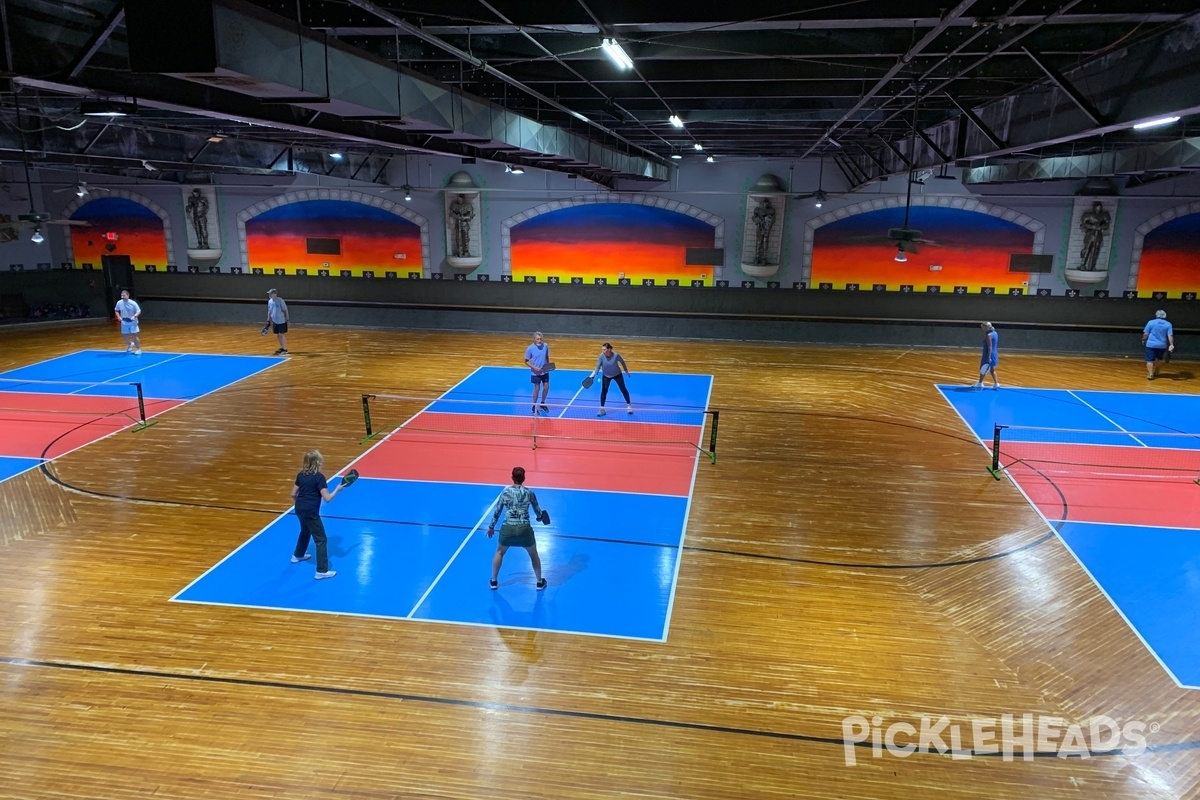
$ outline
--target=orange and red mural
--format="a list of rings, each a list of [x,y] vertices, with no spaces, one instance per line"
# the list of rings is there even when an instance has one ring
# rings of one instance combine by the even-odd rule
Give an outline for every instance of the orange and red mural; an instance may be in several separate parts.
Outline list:
[[[626,203],[588,203],[545,213],[515,225],[510,234],[511,271],[515,281],[524,281],[528,275],[541,282],[555,277],[565,284],[577,276],[590,284],[600,277],[615,285],[623,277],[638,286],[645,279],[653,279],[657,285],[667,285],[668,280],[678,280],[681,286],[689,286],[693,280],[702,280],[706,286],[712,286],[714,266],[686,266],[687,248],[715,248],[716,232],[712,225],[687,214],[656,207]]]
[[[285,274],[296,274],[297,269],[305,269],[311,275],[325,269],[335,276],[347,271],[356,277],[369,270],[381,275],[388,271],[418,272],[423,269],[420,226],[400,216],[377,207],[344,200],[306,200],[276,207],[246,221],[245,226],[249,269],[261,269],[268,274],[281,270]],[[308,252],[308,238],[337,240],[341,254]]]
[[[101,268],[103,255],[128,256],[134,268],[143,271],[151,264],[159,271],[165,271],[168,258],[163,221],[154,211],[132,200],[116,197],[101,197],[86,202],[71,214],[70,219],[89,222],[90,226],[72,226],[71,231],[71,243],[76,269],[90,263],[97,269]]]
[[[1009,273],[1010,254],[1033,252],[1034,233],[1022,226],[985,213],[937,206],[912,206],[908,226],[919,230],[925,243],[918,243],[916,253],[906,252],[907,261],[901,263],[894,260],[897,250],[895,242],[888,238],[888,229],[901,227],[904,221],[904,207],[875,210],[847,217],[817,228],[814,233],[811,275],[811,286],[829,283],[835,289],[844,289],[847,284],[857,284],[864,289],[880,283],[893,292],[908,284],[919,293],[934,285],[947,292],[964,285],[969,293],[978,293],[987,286],[1003,294],[1014,288],[1026,288],[1028,273]]]
[[[1184,292],[1200,292],[1200,250],[1196,247],[1200,238],[1200,214],[1194,213],[1178,217],[1153,229],[1144,238],[1136,288],[1140,296],[1148,296],[1155,292],[1165,292],[1168,298],[1180,298]]]

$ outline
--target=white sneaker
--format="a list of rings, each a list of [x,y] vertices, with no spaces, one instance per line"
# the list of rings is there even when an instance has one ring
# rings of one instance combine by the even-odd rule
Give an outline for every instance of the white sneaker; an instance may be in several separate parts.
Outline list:
[[[982,389],[983,385],[982,381],[975,383],[972,388],[977,389]]]
[[[604,408],[600,408],[597,414],[598,417],[602,417],[606,415],[606,411]]]
[[[297,558],[294,554],[291,558],[291,563],[297,563],[311,559],[311,554],[306,554]]]
[[[138,355],[142,352],[140,348],[136,348],[132,351],[134,355]]]
[[[633,414],[634,412],[632,405],[630,404],[631,405],[627,405],[627,413],[629,414]]]
[[[333,570],[330,570],[324,573],[320,572],[315,573],[315,579],[318,580],[326,579],[334,577],[337,573]]]
[[[132,353],[134,348],[132,344],[128,344],[130,345],[127,345],[126,353]]]

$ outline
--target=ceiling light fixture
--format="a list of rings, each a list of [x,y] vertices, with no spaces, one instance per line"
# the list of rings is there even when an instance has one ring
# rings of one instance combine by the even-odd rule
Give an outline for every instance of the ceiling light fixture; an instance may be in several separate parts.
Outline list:
[[[672,153],[670,157],[672,158],[670,159],[678,160],[682,159],[682,155],[678,153]]]
[[[35,227],[31,236],[31,241],[36,244],[40,244],[44,241],[44,237],[40,230],[40,227]]]
[[[693,144],[694,149],[698,151],[702,151],[704,149],[702,145],[699,143],[694,143],[694,146]]]
[[[677,128],[683,128],[684,124],[682,120],[678,115],[672,114],[669,118],[670,123]]]
[[[907,261],[907,256],[902,246],[899,243],[897,246],[897,252],[894,259],[897,262],[903,263]]]
[[[615,39],[609,38],[602,39],[602,48],[607,56],[621,69],[630,69],[634,65],[632,60]]]
[[[81,101],[80,112],[85,116],[114,118],[127,116],[136,113],[136,105],[105,100],[94,99]]]
[[[404,197],[405,202],[411,202],[412,198],[412,193],[411,195],[412,187],[406,183],[402,188],[405,192]]]
[[[715,158],[713,155],[709,155],[706,159],[707,164],[708,163],[713,163],[715,162]]]
[[[342,152],[331,152],[329,155],[333,160],[338,161],[342,160],[343,156]]]
[[[212,143],[218,143],[224,140],[227,137],[217,134],[215,134],[207,138],[207,142]]]
[[[84,182],[79,182],[76,188],[76,195],[81,198],[86,196],[88,194],[88,190]]]
[[[1133,130],[1142,130],[1159,127],[1175,123],[1181,118],[1178,116],[1166,116],[1157,118],[1138,123],[1133,125]]]
[[[515,175],[521,175],[525,172],[522,166],[516,165],[511,168],[511,173]]]

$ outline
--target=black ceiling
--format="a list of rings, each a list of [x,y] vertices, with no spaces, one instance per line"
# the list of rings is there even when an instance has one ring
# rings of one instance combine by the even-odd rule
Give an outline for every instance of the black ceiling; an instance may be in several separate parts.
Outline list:
[[[3,152],[19,153],[21,134],[36,157],[92,169],[137,169],[147,156],[166,171],[320,171],[380,180],[390,159],[406,152],[437,152],[577,172],[602,181],[625,179],[662,180],[676,156],[724,160],[832,157],[853,185],[906,169],[1092,155],[1196,136],[1200,125],[1189,116],[1200,103],[1200,21],[1194,0],[1157,0],[1134,7],[1124,0],[1049,2],[966,0],[952,8],[926,0],[905,3],[758,1],[744,5],[697,0],[594,2],[575,0],[462,0],[438,3],[361,0],[257,0],[214,0],[279,35],[307,28],[313,41],[330,41],[342,50],[429,80],[420,86],[437,106],[436,86],[539,124],[534,133],[496,133],[512,117],[499,115],[457,128],[452,110],[444,124],[384,114],[347,113],[337,97],[264,97],[228,78],[186,79],[146,71],[131,54],[130,25],[143,17],[148,0],[126,3],[109,0],[9,0],[4,4],[5,56],[14,79],[0,98]],[[91,96],[137,100],[137,115],[81,125],[80,101]],[[183,53],[204,37],[194,22],[160,26],[161,43]],[[1132,121],[1175,111],[1185,119],[1157,132],[1131,132]],[[617,40],[635,64],[619,70],[600,49],[603,37]],[[213,0],[153,0],[180,13],[180,20]],[[348,153],[341,164],[325,157],[333,148]]]

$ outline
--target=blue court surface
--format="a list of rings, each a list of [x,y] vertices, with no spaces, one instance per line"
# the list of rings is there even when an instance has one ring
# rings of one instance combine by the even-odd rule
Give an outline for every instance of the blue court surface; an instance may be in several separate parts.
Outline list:
[[[1023,441],[1007,445],[1001,430],[1001,463],[1006,473],[1043,517],[1151,652],[1181,687],[1200,688],[1200,489],[1200,410],[1200,396],[1186,395],[1004,388],[998,391],[957,386],[936,387],[989,452],[980,454],[981,468],[989,461],[995,424],[1055,429],[1022,433]]]
[[[140,382],[146,398],[188,401],[226,387],[286,360],[278,357],[146,352],[135,356],[121,351],[87,350],[1,373],[0,391],[18,391],[90,395],[129,396],[137,393],[128,383]],[[88,387],[73,385],[19,384],[23,380],[98,384]]]
[[[385,451],[389,460],[406,461],[405,439],[379,443],[361,462],[361,480],[321,507],[335,579],[314,581],[315,561],[290,562],[300,526],[291,509],[179,593],[176,601],[540,630],[656,641],[666,640],[690,501],[688,495],[608,491],[602,474],[594,486],[544,487],[531,477],[529,484],[554,519],[549,527],[534,523],[547,589],[537,592],[530,560],[521,547],[508,550],[495,591],[489,588],[488,579],[496,542],[484,535],[511,461],[505,460],[494,484],[402,479],[370,473]],[[441,398],[470,403],[432,403],[425,413],[479,415],[509,414],[529,417],[528,370],[484,366]],[[629,381],[636,408],[662,408],[674,425],[696,424],[697,439],[711,388],[710,376],[646,374]],[[550,399],[561,416],[589,420],[591,425],[609,424],[595,419],[598,389],[579,391],[585,371],[555,371]],[[463,460],[476,459],[476,448],[489,448],[492,436],[479,435],[470,442],[448,438],[443,447],[460,449]],[[612,414],[613,430],[632,430],[618,391],[613,387],[621,414]],[[693,446],[677,462],[694,479],[698,453]],[[568,450],[565,458],[589,459],[587,449]],[[549,443],[535,452],[545,455],[555,446]]]
[[[6,480],[77,448],[90,445],[108,435],[134,428],[138,420],[137,390],[133,383],[141,383],[146,417],[153,417],[191,400],[226,387],[287,360],[271,357],[145,352],[135,355],[120,351],[86,350],[0,373],[0,481]]]

